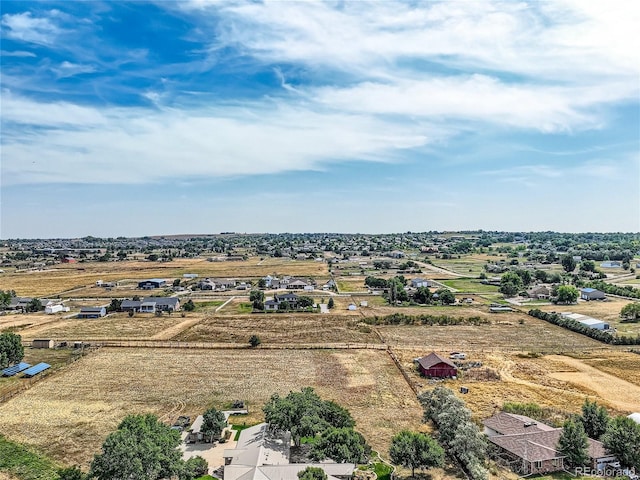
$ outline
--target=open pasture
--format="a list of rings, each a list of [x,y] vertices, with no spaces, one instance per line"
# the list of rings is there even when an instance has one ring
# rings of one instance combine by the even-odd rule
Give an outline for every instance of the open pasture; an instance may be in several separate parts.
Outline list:
[[[35,338],[51,338],[57,341],[65,340],[69,341],[90,340],[125,339],[137,339],[148,338],[185,320],[180,314],[166,315],[158,317],[152,314],[136,314],[133,318],[124,313],[116,313],[97,319],[83,319],[71,318],[25,328],[15,331],[26,340],[31,340]]]
[[[131,261],[117,262],[93,262],[70,264],[59,264],[43,271],[24,271],[7,273],[0,276],[0,290],[15,290],[20,296],[44,296],[55,295],[72,289],[90,287],[97,281],[143,280],[149,278],[164,278],[168,279],[181,278],[184,273],[197,273],[200,277],[257,278],[270,274],[287,275],[306,277],[328,277],[327,264],[323,262],[301,261],[278,258],[261,260],[257,257],[252,257],[245,261],[209,262],[205,258],[187,259],[176,259],[170,262]],[[101,289],[92,289],[89,291],[99,294]]]
[[[270,313],[239,316],[214,316],[208,317],[199,323],[175,336],[173,340],[193,342],[236,343],[246,344],[251,336],[256,333],[264,344],[298,344],[373,343],[381,343],[371,328],[361,323],[361,318],[329,314],[288,314]]]
[[[209,350],[123,349],[103,349],[78,362],[54,377],[38,383],[29,390],[0,406],[0,431],[12,440],[34,446],[61,462],[87,464],[98,450],[106,435],[129,413],[153,412],[170,421],[180,414],[195,416],[211,405],[219,408],[237,398],[247,402],[251,412],[246,422],[261,420],[261,406],[274,393],[284,394],[305,386],[313,386],[323,398],[332,399],[350,410],[357,423],[357,429],[363,433],[374,449],[386,452],[392,436],[403,428],[419,428],[422,411],[413,394],[386,352],[369,350],[343,352],[326,350]]]
[[[500,314],[487,314],[493,323],[474,326],[457,325],[445,326],[424,326],[420,325],[410,326],[380,326],[376,327],[387,343],[393,346],[406,347],[419,346],[429,350],[488,351],[557,352],[602,348],[603,344],[587,337],[522,314],[512,313],[502,313]],[[525,322],[520,325],[520,319]]]

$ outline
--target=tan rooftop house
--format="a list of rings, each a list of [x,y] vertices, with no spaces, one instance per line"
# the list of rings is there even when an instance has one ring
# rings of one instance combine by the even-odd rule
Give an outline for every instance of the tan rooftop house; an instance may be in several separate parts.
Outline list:
[[[235,449],[224,450],[224,480],[298,480],[297,473],[310,466],[322,468],[328,476],[328,480],[346,480],[351,478],[356,466],[348,463],[290,463],[291,436],[289,432],[273,432],[266,422],[246,429],[241,432]]]

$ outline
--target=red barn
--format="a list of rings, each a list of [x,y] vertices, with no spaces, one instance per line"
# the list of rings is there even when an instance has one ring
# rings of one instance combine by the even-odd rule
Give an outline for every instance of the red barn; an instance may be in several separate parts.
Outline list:
[[[441,357],[434,352],[417,360],[418,368],[423,375],[427,377],[442,378],[457,377],[457,367],[449,360]]]

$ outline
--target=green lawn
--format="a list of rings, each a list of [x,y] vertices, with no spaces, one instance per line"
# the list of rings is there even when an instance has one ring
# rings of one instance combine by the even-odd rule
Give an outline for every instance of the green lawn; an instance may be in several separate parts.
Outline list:
[[[224,301],[222,300],[213,300],[215,301],[194,302],[196,309],[196,311],[207,310],[209,309],[218,307],[224,303]]]
[[[22,480],[52,480],[58,478],[57,472],[58,466],[53,461],[42,455],[27,447],[10,441],[0,435],[0,472],[7,472],[17,477]]]
[[[440,282],[447,286],[455,289],[462,293],[494,293],[498,291],[498,287],[491,285],[482,284],[480,280],[473,278],[461,278],[457,279],[453,279],[441,280]]]
[[[250,313],[253,311],[253,307],[252,303],[240,303],[238,306],[238,313],[242,314],[246,313]]]
[[[391,480],[391,474],[393,471],[393,467],[389,465],[384,463],[379,462],[372,465],[364,465],[358,468],[361,470],[373,470],[376,474],[378,480]]]

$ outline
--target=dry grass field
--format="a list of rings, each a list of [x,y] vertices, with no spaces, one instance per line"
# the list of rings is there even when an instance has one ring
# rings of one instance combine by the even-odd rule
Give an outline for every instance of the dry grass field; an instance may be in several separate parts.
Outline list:
[[[148,338],[185,320],[178,314],[157,317],[151,314],[137,314],[131,318],[126,313],[117,313],[98,319],[61,319],[55,322],[47,323],[16,330],[24,339],[29,340],[36,338],[52,338],[57,341],[124,339],[128,338],[137,339]]]
[[[249,316],[210,316],[171,339],[192,342],[238,343],[246,344],[251,335],[257,334],[265,345],[270,344],[355,343],[380,343],[379,339],[369,326],[362,324],[359,318],[328,314],[258,314]]]
[[[601,404],[605,404],[612,413],[627,413],[640,407],[640,394],[633,402],[633,396],[638,387],[611,376],[606,376],[611,388],[607,390],[582,382],[581,378],[573,376],[580,373],[581,369],[590,368],[586,362],[569,357],[552,355],[535,358],[528,358],[515,354],[468,351],[467,361],[482,361],[482,369],[488,368],[500,374],[500,380],[495,381],[479,380],[476,368],[462,373],[459,379],[446,381],[445,385],[453,389],[467,404],[478,421],[490,416],[500,409],[505,402],[534,403],[560,411],[578,413],[585,398],[595,399]],[[431,381],[420,376],[413,364],[413,359],[430,352],[430,350],[412,349],[393,349],[414,383],[422,389],[432,388]],[[634,361],[629,356],[634,354],[621,352],[598,351],[597,358],[617,356],[621,362]],[[469,388],[469,393],[464,395],[459,393],[459,388],[462,384]],[[448,353],[444,348],[437,352],[446,357]],[[578,362],[572,366],[566,362]],[[611,374],[624,373],[619,370]],[[626,387],[626,391],[621,392],[621,388]]]
[[[75,288],[91,287],[99,280],[107,281],[140,280],[151,278],[182,278],[183,273],[195,273],[203,277],[257,278],[270,274],[329,278],[327,264],[323,262],[299,261],[279,258],[267,259],[262,261],[255,256],[245,261],[223,262],[208,262],[205,258],[189,259],[179,259],[164,263],[144,261],[102,262],[67,264],[59,264],[46,270],[38,271],[9,272],[0,276],[0,289],[16,291],[19,296],[49,296]],[[92,289],[98,295],[102,289]]]
[[[435,350],[485,351],[494,352],[507,351],[542,352],[557,352],[594,349],[602,348],[603,344],[587,337],[528,316],[513,314],[495,314],[490,317],[493,323],[488,325],[468,326],[378,326],[378,330],[389,345],[408,348],[418,346]],[[523,324],[519,323],[520,319],[524,320]]]
[[[640,355],[629,352],[617,350],[599,350],[596,352],[580,355],[571,355],[581,360],[586,364],[634,384],[640,387]]]
[[[146,349],[103,349],[85,358],[51,378],[37,384],[29,390],[0,406],[0,431],[12,440],[36,446],[60,462],[88,464],[106,436],[127,413],[153,412],[169,420],[182,413],[194,416],[212,404],[219,407],[234,399],[246,400],[252,412],[247,421],[260,421],[262,404],[275,392],[284,394],[304,386],[313,386],[323,398],[332,399],[349,409],[356,420],[357,426],[376,450],[387,451],[391,436],[403,428],[419,428],[422,411],[413,394],[385,352],[368,350],[347,352],[303,350],[270,351],[266,350],[221,351]]]

